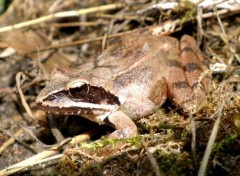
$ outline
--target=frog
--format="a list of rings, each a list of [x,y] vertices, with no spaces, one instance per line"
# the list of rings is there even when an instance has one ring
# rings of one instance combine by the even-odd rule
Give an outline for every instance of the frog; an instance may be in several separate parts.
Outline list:
[[[36,104],[39,109],[48,113],[68,115],[77,115],[88,119],[101,125],[106,123],[115,129],[109,136],[111,138],[121,138],[132,137],[138,135],[138,129],[134,122],[153,113],[163,105],[167,99],[171,100],[174,105],[186,113],[193,112],[196,107],[206,102],[207,95],[211,81],[211,77],[205,59],[194,38],[185,34],[179,39],[169,36],[155,35],[153,28],[139,29],[129,34],[124,35],[108,40],[105,50],[93,61],[82,65],[76,69],[69,70],[58,68],[54,69],[50,75],[50,82],[41,90],[36,99]]]

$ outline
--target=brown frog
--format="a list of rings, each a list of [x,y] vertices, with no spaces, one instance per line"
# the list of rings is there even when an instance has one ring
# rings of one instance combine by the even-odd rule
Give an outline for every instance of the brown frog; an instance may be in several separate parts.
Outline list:
[[[207,72],[207,68],[202,55],[194,39],[188,35],[184,35],[179,41],[173,37],[165,36],[154,36],[152,28],[135,31],[136,32],[110,40],[106,50],[93,62],[82,65],[78,70],[68,71],[61,69],[54,70],[51,74],[50,82],[47,85],[39,94],[36,101],[38,108],[42,110],[50,113],[70,115],[80,115],[84,117],[100,124],[108,124],[117,129],[109,136],[114,138],[123,137],[129,137],[137,135],[137,128],[133,121],[142,117],[149,115],[159,108],[169,98],[178,106],[187,112],[192,111],[198,105],[205,101],[211,79],[211,75]]]

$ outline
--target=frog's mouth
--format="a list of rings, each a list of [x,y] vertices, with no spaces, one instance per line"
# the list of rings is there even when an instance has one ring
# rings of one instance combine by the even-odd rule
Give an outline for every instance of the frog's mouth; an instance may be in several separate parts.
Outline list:
[[[93,86],[88,85],[87,88],[81,87],[80,89],[79,87],[73,88],[66,90],[63,89],[55,92],[50,92],[47,96],[43,97],[40,93],[36,101],[37,105],[39,109],[47,112],[56,114],[73,115],[95,114],[97,115],[104,114],[107,112],[111,112],[117,109],[117,108],[120,104],[119,98],[112,94],[108,91],[101,87]]]
[[[67,106],[64,104],[57,105],[53,106],[52,103],[48,102],[43,102],[45,103],[37,103],[38,110],[39,109],[45,111],[49,113],[57,114],[70,115],[89,115],[93,114],[98,115],[103,114],[107,112],[111,112],[117,109],[118,105],[98,105],[86,103],[76,103],[76,105],[74,105],[71,103],[73,105]]]

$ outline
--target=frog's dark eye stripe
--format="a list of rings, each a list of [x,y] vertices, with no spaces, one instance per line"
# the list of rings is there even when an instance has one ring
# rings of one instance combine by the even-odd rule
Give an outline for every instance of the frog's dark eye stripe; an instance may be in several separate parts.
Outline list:
[[[182,66],[181,62],[180,62],[176,60],[167,59],[167,66],[172,67],[182,68]]]
[[[46,101],[50,101],[61,100],[62,97],[66,97],[71,100],[75,102],[79,102],[97,104],[101,104],[116,105],[120,105],[120,101],[119,101],[118,97],[117,97],[101,87],[92,86],[87,84],[84,84],[80,87],[73,87],[68,90],[62,90],[58,92],[54,93],[50,96],[49,96],[43,100]]]
[[[185,71],[190,73],[196,71],[196,70],[201,71],[203,71],[199,64],[195,63],[188,63],[183,66],[184,70]]]
[[[173,88],[180,89],[184,89],[189,87],[189,85],[187,81],[177,81],[179,82],[174,82],[172,85]]]

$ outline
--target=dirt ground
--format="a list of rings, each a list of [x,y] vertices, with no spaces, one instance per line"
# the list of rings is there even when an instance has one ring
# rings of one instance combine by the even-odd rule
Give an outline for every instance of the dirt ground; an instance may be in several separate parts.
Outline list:
[[[7,9],[0,17],[0,143],[0,175],[135,175],[223,175],[240,176],[240,82],[240,2],[230,0],[214,5],[205,3],[204,5],[196,4],[187,1],[159,3],[152,0],[121,0],[117,1],[109,0],[83,0],[55,1],[14,0],[6,5]],[[161,35],[169,35],[180,39],[182,35],[189,34],[196,39],[210,69],[206,74],[212,73],[212,80],[206,101],[202,106],[195,109],[196,113],[185,113],[170,100],[166,101],[162,107],[151,115],[143,118],[136,122],[140,136],[124,139],[110,139],[106,137],[114,130],[107,126],[97,124],[77,116],[68,116],[47,114],[37,109],[35,102],[37,96],[49,80],[49,74],[53,69],[58,68],[73,70],[87,62],[93,63],[97,56],[105,50],[108,38],[124,35],[130,31],[153,26],[154,25],[164,26]],[[59,130],[55,132],[49,125],[51,118]],[[60,131],[65,139],[60,143],[56,137]],[[168,28],[171,23],[171,29]]]

